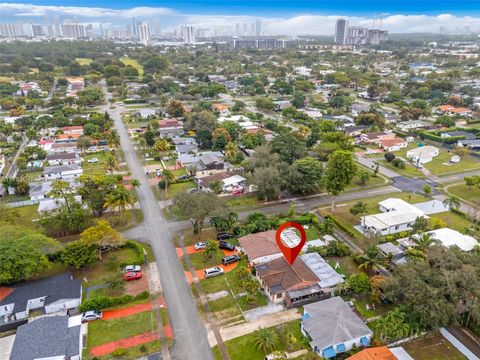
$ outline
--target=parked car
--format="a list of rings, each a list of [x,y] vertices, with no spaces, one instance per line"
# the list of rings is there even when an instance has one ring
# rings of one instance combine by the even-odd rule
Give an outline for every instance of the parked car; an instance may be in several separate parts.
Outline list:
[[[217,276],[222,275],[224,274],[224,270],[220,267],[211,267],[213,268],[208,268],[204,270],[205,276],[205,278],[209,278]]]
[[[219,248],[222,249],[231,251],[235,250],[235,246],[230,243],[226,241],[220,241],[219,244]]]
[[[186,192],[191,193],[195,193],[199,192],[197,188],[191,188]]]
[[[194,245],[194,249],[197,250],[205,249],[206,247],[206,242],[198,242]]]
[[[184,174],[186,175],[183,175],[179,177],[178,176],[178,180],[186,180],[190,178],[190,175]]]
[[[124,269],[124,273],[129,272],[140,272],[141,270],[141,266],[137,265],[126,265]]]
[[[156,172],[156,176],[159,177],[163,175],[163,173],[161,169],[156,169],[155,172]]]
[[[98,158],[92,158],[87,161],[89,163],[97,163],[99,162]]]
[[[229,265],[233,263],[238,262],[241,260],[240,256],[236,255],[230,255],[222,258],[222,261],[223,265]]]
[[[142,278],[142,273],[140,272],[126,272],[128,273],[124,273],[123,277],[125,281],[130,281],[137,280]]]
[[[225,240],[232,239],[234,236],[232,234],[223,232],[222,233],[218,233],[217,236],[217,240]]]
[[[91,310],[93,311],[88,311],[83,313],[81,319],[82,322],[87,322],[101,319],[103,317],[103,313],[101,311],[95,310]]]

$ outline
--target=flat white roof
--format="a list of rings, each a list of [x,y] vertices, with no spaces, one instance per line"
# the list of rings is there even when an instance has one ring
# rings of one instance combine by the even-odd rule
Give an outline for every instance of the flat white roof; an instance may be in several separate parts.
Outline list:
[[[321,257],[318,253],[314,252],[300,255],[300,257],[302,260],[309,268],[320,280],[318,283],[322,288],[333,287],[339,283],[343,283],[344,279],[330,266],[326,260]]]
[[[471,236],[463,234],[455,230],[448,228],[441,228],[428,232],[434,238],[441,242],[443,246],[448,247],[454,246],[458,246],[461,250],[466,251],[470,251],[479,243],[476,239]]]
[[[239,175],[235,175],[230,177],[229,177],[222,180],[222,181],[225,187],[226,186],[234,185],[246,180],[245,178]]]
[[[416,157],[420,156],[422,158],[429,158],[438,155],[439,149],[433,146],[422,146],[424,147],[420,147],[407,151],[407,157],[412,156],[416,156]]]

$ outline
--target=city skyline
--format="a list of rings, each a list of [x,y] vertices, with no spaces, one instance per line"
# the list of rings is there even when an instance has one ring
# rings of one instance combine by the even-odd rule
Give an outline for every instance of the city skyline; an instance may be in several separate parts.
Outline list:
[[[315,9],[307,13],[300,14],[292,9],[289,14],[284,8],[283,14],[276,14],[276,10],[271,11],[267,17],[261,9],[253,15],[251,10],[246,12],[239,6],[236,15],[232,15],[232,7],[225,6],[217,11],[223,10],[225,14],[218,14],[201,12],[193,13],[196,9],[193,4],[189,12],[182,11],[182,6],[175,7],[176,3],[169,4],[170,7],[139,7],[121,8],[121,1],[119,7],[58,6],[54,5],[30,5],[19,3],[0,3],[0,23],[22,23],[45,24],[52,22],[53,17],[58,17],[62,22],[67,19],[73,22],[86,25],[91,23],[97,30],[101,24],[104,29],[113,28],[120,25],[130,25],[133,18],[143,21],[147,20],[158,21],[162,24],[162,31],[172,31],[176,28],[183,25],[193,26],[197,28],[213,28],[226,25],[249,23],[254,28],[258,20],[262,23],[261,27],[263,34],[280,35],[331,35],[337,19],[342,17],[348,20],[349,25],[372,28],[378,27],[380,18],[382,19],[382,30],[386,30],[392,33],[417,33],[428,32],[437,33],[446,28],[449,32],[460,33],[465,29],[474,33],[480,33],[480,15],[474,17],[475,10],[468,16],[463,14],[464,4],[455,11],[443,14],[438,6],[432,8],[439,8],[437,13],[420,13],[416,12],[404,13],[388,13],[382,12],[385,7],[378,7],[377,11],[361,12],[357,5],[348,11],[342,8],[335,10],[329,4],[321,14],[315,13]],[[280,10],[283,3],[279,2]]]

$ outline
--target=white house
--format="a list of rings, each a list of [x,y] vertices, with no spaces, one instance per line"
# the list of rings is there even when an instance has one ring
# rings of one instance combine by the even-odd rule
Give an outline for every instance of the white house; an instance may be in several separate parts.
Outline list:
[[[474,247],[478,245],[478,241],[471,236],[463,234],[455,230],[448,228],[443,228],[434,230],[428,232],[432,237],[440,242],[444,247],[458,246],[461,250],[466,251],[471,251]]]
[[[39,214],[40,213],[56,210],[60,208],[65,202],[66,201],[62,198],[58,199],[50,198],[45,198],[39,202],[39,205],[37,210]],[[83,198],[79,195],[75,195],[73,198],[77,203],[81,203]]]
[[[431,162],[433,158],[439,155],[439,149],[433,146],[422,146],[424,147],[420,147],[410,150],[407,151],[406,157],[415,163],[421,165]]]
[[[84,170],[79,166],[74,164],[72,165],[66,165],[56,166],[44,167],[44,178],[47,180],[61,179],[64,180],[72,179],[82,175]]]
[[[324,358],[328,359],[333,358],[338,354],[346,352],[355,347],[365,347],[369,345],[373,332],[340,296],[305,305],[301,323],[301,331],[310,341],[310,345],[314,351]]]
[[[61,360],[65,359],[74,360],[81,360],[82,356],[83,342],[81,315],[70,317],[67,314],[62,316],[53,316],[40,318],[18,327],[9,359],[22,360],[31,360],[35,359],[54,360]]]
[[[390,198],[379,203],[379,206],[382,213],[364,216],[361,219],[360,230],[363,234],[372,232],[383,235],[387,235],[410,230],[412,225],[418,217],[428,217],[425,212],[419,209],[415,206],[400,199]]]
[[[49,166],[68,165],[74,165],[72,164],[80,165],[82,162],[82,158],[76,153],[72,152],[70,153],[59,153],[51,154],[47,155],[46,159],[45,160],[48,164]]]
[[[406,148],[408,145],[408,143],[406,139],[396,137],[392,139],[382,139],[378,141],[379,148],[381,148],[385,151],[389,152],[393,152],[401,150],[402,148]]]
[[[31,310],[42,309],[47,314],[58,313],[77,308],[80,304],[82,297],[82,291],[81,280],[75,279],[69,272],[59,275],[30,282],[23,283],[7,288],[0,288],[7,295],[0,299],[0,316],[5,323],[17,321],[27,318]]]

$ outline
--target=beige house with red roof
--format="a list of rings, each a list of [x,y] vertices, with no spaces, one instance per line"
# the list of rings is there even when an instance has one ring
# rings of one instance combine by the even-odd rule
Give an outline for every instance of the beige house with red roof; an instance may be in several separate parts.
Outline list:
[[[408,142],[405,139],[397,137],[395,137],[391,139],[380,139],[378,143],[380,149],[381,148],[387,152],[393,152],[401,150],[402,148],[406,148],[408,146]]]
[[[249,262],[252,266],[263,264],[283,256],[278,246],[277,247],[275,236],[277,230],[268,230],[270,231],[261,232],[247,235],[239,238],[238,240],[242,250],[248,257]]]

